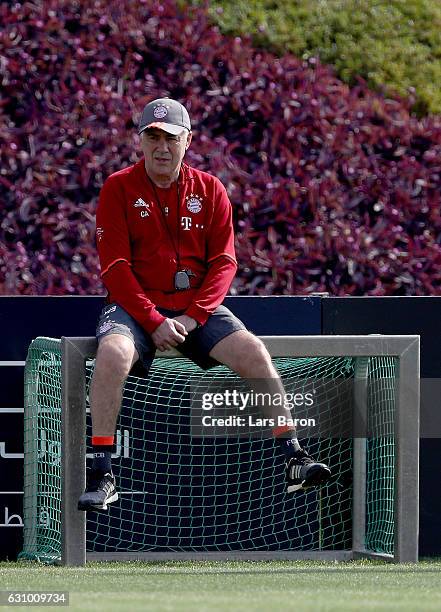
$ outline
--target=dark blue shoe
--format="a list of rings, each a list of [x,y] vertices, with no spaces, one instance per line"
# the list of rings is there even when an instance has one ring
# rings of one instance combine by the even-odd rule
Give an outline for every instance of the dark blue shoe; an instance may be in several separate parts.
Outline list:
[[[118,494],[115,485],[115,478],[113,473],[104,473],[97,471],[90,471],[88,477],[87,486],[85,491],[78,501],[78,510],[87,511],[106,511],[108,508],[108,504],[118,500]]]
[[[287,492],[290,493],[300,490],[321,485],[328,481],[331,476],[331,472],[329,468],[326,464],[317,462],[303,449],[299,449],[286,463],[286,474]]]

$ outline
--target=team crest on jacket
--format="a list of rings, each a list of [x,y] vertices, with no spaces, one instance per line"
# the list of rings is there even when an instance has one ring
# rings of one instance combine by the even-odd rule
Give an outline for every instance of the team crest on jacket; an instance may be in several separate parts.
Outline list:
[[[190,195],[186,197],[187,203],[187,208],[190,212],[195,213],[197,213],[201,211],[202,207],[202,198],[196,195],[192,194],[190,194]]]

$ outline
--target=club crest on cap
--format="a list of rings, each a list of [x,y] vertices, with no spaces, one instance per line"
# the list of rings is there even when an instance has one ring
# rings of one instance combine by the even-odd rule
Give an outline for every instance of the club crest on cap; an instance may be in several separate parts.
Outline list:
[[[154,117],[158,119],[162,119],[163,118],[167,115],[168,111],[167,107],[163,105],[158,105],[160,106],[155,107],[153,113]]]
[[[187,208],[190,212],[195,213],[199,213],[202,208],[202,201],[200,197],[193,194],[190,194],[190,196],[187,196]]]

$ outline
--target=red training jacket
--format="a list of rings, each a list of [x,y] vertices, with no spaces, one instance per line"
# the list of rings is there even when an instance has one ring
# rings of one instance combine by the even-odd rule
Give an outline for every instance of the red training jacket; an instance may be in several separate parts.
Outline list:
[[[224,299],[237,269],[235,255],[231,204],[224,187],[216,177],[183,164],[179,178],[180,205],[179,216],[179,249],[181,269],[189,269],[196,275],[190,277],[190,289],[179,291],[174,290],[174,277],[177,269],[176,248],[178,244],[177,217],[177,182],[167,189],[154,186],[161,205],[166,214],[166,222],[158,207],[158,203],[142,159],[134,165],[112,174],[105,182],[101,191],[96,218],[96,237],[102,277],[110,301],[118,303],[141,324],[148,333],[152,333],[166,318],[156,310],[156,306],[174,310],[181,310],[202,324]]]

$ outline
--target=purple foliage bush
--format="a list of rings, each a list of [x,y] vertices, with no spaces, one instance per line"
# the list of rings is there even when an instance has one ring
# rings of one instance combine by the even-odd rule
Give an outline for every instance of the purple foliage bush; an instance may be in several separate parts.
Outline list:
[[[142,106],[152,98],[167,94],[187,104],[194,123],[194,140],[187,159],[190,164],[216,174],[225,183],[234,206],[239,270],[231,291],[237,294],[305,294],[316,291],[329,291],[331,295],[424,295],[441,293],[441,117],[418,120],[409,114],[410,101],[387,99],[368,90],[363,82],[350,89],[314,58],[304,61],[289,55],[280,58],[253,47],[247,38],[225,38],[208,21],[204,9],[179,10],[174,0],[126,2],[112,0],[49,0],[0,4],[0,71],[2,86],[0,96],[0,294],[103,294],[94,242],[94,213],[102,181],[111,173],[141,158],[135,129]]]

